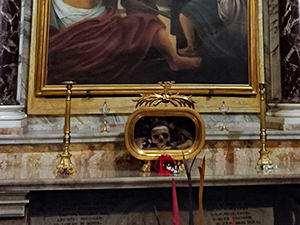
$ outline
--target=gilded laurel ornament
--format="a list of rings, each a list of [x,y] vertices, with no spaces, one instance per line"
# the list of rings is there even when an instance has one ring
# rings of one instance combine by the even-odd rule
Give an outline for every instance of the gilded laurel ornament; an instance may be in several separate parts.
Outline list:
[[[170,103],[171,104],[176,107],[188,107],[193,109],[195,108],[194,104],[196,103],[192,100],[192,97],[190,96],[179,95],[179,93],[173,94],[170,91],[172,85],[176,82],[172,81],[166,81],[164,82],[159,82],[159,83],[163,88],[163,92],[161,93],[146,94],[142,94],[140,95],[142,96],[137,99],[133,100],[133,101],[137,102],[136,107],[147,106],[151,107],[152,106],[156,107],[162,103],[166,106]]]

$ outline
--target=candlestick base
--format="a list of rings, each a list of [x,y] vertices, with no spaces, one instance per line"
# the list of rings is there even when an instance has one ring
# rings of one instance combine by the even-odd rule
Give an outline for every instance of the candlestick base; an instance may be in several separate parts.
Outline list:
[[[228,127],[227,129],[226,125],[222,124],[224,125],[220,128],[220,131],[228,131]]]
[[[268,153],[266,154],[261,154],[256,166],[256,169],[273,169],[273,163],[271,159],[269,158]]]
[[[61,153],[60,156],[61,157],[60,162],[57,167],[56,170],[56,174],[59,175],[72,175],[75,171],[75,170],[71,161],[71,158],[72,154],[68,153]]]

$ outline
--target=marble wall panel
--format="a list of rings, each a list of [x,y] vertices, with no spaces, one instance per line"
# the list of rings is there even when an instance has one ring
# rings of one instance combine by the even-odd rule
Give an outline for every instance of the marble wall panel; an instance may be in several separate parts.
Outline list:
[[[41,131],[63,131],[64,121],[64,117],[54,116],[30,116],[28,119],[28,126],[27,128],[28,132]],[[95,115],[93,116],[73,116],[71,119],[71,131],[74,132],[79,132],[77,131],[93,134],[98,134],[100,131],[101,124],[103,124],[103,115]],[[255,130],[259,129],[259,116],[255,114],[229,114],[225,117],[227,126],[229,130],[238,130],[242,127],[247,127],[248,130]],[[201,114],[202,117],[205,122],[206,129],[211,130],[218,130],[222,127],[223,119],[222,115],[218,114]],[[117,130],[120,132],[124,132],[124,126],[127,120],[128,115],[108,115],[105,119],[107,120],[108,124],[112,130]]]
[[[30,116],[28,119],[28,126],[27,128],[28,132],[37,131],[56,131],[60,132],[63,131],[64,125],[64,117],[58,116]],[[93,135],[95,134],[99,134],[100,132],[104,117],[100,115],[82,116],[71,116],[71,132],[78,132],[78,131]],[[123,132],[124,126],[127,120],[128,116],[124,115],[109,115],[105,117],[105,118],[111,131],[115,129],[120,128]]]
[[[128,176],[128,173],[134,171],[138,172],[142,165],[142,162],[132,157],[128,152],[123,142],[115,142],[113,143],[71,144],[70,149],[73,164],[76,170],[76,177],[85,178],[101,178]],[[62,151],[62,145],[57,144],[47,145],[14,145],[16,146],[6,145],[0,146],[0,179],[47,179],[55,178],[55,169],[59,162],[59,155]],[[207,161],[206,168],[206,172],[209,176],[232,175],[246,174],[250,167],[254,169],[259,156],[260,145],[260,141],[207,141],[205,146],[198,156],[199,160],[205,155]],[[276,167],[281,168],[289,168],[285,169],[292,174],[299,170],[300,150],[300,141],[269,141],[266,148],[270,150],[270,157]],[[200,166],[200,160],[195,163]]]
[[[289,103],[300,103],[300,75],[299,77],[300,69],[300,28],[299,23],[300,15],[299,13],[300,5],[298,0],[286,0],[282,1],[279,1],[280,30],[281,59],[282,71],[282,102]]]
[[[0,104],[5,105],[16,104],[17,84],[17,77],[19,46],[19,39],[20,31],[19,26],[20,22],[21,0],[9,0],[5,1],[1,1],[0,8],[0,44],[0,100]]]

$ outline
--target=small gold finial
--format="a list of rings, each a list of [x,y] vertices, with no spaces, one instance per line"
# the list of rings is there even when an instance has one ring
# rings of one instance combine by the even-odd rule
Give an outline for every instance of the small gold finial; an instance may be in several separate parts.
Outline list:
[[[63,153],[60,154],[60,162],[56,168],[56,174],[59,175],[71,175],[75,172],[71,159],[72,154],[69,152],[70,138],[71,140],[70,130],[70,126],[71,106],[71,100],[72,88],[75,83],[76,82],[71,81],[67,81],[62,84],[65,84],[67,89],[66,94],[65,115],[64,133],[63,142]]]

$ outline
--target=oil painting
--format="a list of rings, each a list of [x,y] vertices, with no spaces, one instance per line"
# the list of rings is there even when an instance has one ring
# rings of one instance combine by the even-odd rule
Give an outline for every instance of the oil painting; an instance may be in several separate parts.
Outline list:
[[[65,95],[64,81],[72,81],[76,82],[72,90],[73,95],[81,97],[80,104],[85,104],[89,110],[85,113],[97,113],[104,100],[117,107],[115,112],[132,112],[133,104],[128,104],[122,108],[117,102],[136,96],[142,93],[152,93],[161,91],[160,81],[175,81],[171,91],[183,94],[191,94],[206,103],[205,96],[211,96],[212,100],[221,96],[234,97],[232,102],[245,105],[247,111],[256,112],[258,104],[258,82],[263,76],[263,60],[259,55],[263,50],[262,10],[259,1],[245,0],[76,0],[33,0],[32,32],[28,89],[29,93],[28,114],[45,114],[39,108],[48,109],[47,113],[56,114],[59,110],[56,103],[60,97]],[[216,111],[217,101],[205,108]],[[97,106],[93,107],[87,102],[86,97]],[[239,111],[240,107],[234,106],[230,107]],[[83,111],[78,108],[78,114]]]
[[[66,80],[72,80],[80,84],[152,84],[162,80],[173,80],[177,83],[204,84],[248,84],[248,78],[247,0],[127,0],[105,2],[101,0],[51,0],[50,7],[50,19],[49,42],[46,85],[52,85],[59,84]]]

